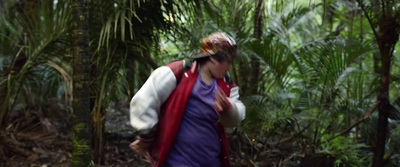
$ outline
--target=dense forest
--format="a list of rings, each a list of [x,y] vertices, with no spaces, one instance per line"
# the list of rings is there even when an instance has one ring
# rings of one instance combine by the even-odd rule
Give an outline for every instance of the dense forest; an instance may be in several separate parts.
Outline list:
[[[153,70],[174,60],[184,59],[200,52],[201,38],[213,32],[224,31],[236,39],[240,57],[234,62],[231,73],[241,92],[241,99],[247,107],[246,119],[236,128],[227,129],[230,145],[230,160],[233,166],[320,167],[400,166],[400,54],[400,0],[181,0],[1,0],[0,5],[0,166],[146,166],[144,158],[133,153],[128,146],[135,138],[135,133],[129,122],[129,102]]]

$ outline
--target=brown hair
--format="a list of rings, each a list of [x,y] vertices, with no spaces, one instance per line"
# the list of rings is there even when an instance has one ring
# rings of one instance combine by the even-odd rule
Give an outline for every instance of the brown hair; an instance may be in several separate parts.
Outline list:
[[[230,36],[225,33],[221,32],[215,32],[210,35],[203,38],[202,41],[201,50],[200,55],[194,56],[193,58],[200,63],[204,63],[205,61],[209,60],[209,56],[213,56],[217,61],[227,60],[231,63],[237,56],[237,52],[236,54],[237,46],[235,40]]]

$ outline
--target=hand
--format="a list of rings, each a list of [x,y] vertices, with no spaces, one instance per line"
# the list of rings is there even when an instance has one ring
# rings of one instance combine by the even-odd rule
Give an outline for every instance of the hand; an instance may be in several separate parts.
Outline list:
[[[134,142],[130,143],[129,147],[134,151],[139,154],[144,154],[142,155],[148,154],[148,153],[150,150],[151,142],[144,142],[140,140],[135,140]]]
[[[217,93],[216,95],[216,99],[215,106],[218,113],[222,113],[226,111],[229,111],[232,107],[232,106],[229,100],[226,95],[223,91],[223,90],[220,89]]]

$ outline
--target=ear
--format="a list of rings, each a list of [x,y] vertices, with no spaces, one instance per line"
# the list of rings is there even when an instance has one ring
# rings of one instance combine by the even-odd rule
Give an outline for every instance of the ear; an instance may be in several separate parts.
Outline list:
[[[210,56],[209,58],[211,62],[211,63],[215,64],[217,61],[213,56]]]

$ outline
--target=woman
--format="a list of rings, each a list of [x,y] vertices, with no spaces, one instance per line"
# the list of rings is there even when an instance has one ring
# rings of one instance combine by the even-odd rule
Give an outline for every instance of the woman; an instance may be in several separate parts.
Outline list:
[[[186,69],[185,61],[176,61],[166,66],[158,67],[131,100],[130,111],[131,125],[139,132],[138,139],[129,145],[137,153],[146,153],[152,166],[229,166],[229,160],[228,156],[229,146],[223,127],[233,127],[245,118],[245,107],[239,99],[239,89],[227,74],[236,56],[236,42],[228,34],[217,32],[203,38],[200,55],[193,56],[190,68]]]

